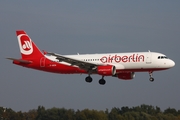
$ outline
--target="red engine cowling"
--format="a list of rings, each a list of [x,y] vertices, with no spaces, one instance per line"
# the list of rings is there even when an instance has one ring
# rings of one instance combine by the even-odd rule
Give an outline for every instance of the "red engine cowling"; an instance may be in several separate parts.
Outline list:
[[[97,72],[99,75],[108,76],[112,76],[116,74],[116,70],[115,66],[109,65],[105,66],[98,66],[97,68]]]
[[[120,79],[126,80],[130,80],[134,78],[135,77],[135,73],[133,72],[126,72],[122,73],[118,73],[117,77]]]

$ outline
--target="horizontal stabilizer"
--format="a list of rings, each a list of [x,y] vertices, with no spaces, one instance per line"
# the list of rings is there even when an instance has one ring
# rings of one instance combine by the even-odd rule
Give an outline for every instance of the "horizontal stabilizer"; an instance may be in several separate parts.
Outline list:
[[[31,61],[19,59],[11,58],[7,58],[7,59],[15,61],[22,63],[28,64],[33,63]]]

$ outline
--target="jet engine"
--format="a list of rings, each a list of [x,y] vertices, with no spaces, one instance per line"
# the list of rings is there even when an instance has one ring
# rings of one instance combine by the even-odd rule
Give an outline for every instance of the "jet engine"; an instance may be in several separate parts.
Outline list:
[[[99,75],[108,76],[112,76],[116,74],[116,70],[115,66],[109,65],[105,65],[107,66],[98,66],[97,68],[97,72]]]

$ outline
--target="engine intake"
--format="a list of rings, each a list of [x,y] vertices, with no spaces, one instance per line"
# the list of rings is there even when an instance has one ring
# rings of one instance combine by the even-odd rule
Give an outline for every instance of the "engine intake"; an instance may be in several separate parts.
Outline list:
[[[99,75],[108,76],[112,76],[116,74],[116,70],[115,66],[109,65],[105,66],[98,66],[97,68],[97,72]]]

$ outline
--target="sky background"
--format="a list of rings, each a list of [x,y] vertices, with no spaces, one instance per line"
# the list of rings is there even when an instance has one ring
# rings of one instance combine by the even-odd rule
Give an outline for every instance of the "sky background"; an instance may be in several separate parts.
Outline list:
[[[40,104],[46,108],[50,108],[54,107],[81,110],[86,108],[100,110],[110,109],[113,107],[121,107],[126,106],[131,107],[146,104],[160,107],[163,110],[169,107],[173,108],[180,109],[180,94],[179,65],[180,57],[179,53],[180,35],[180,0],[175,0],[171,1],[167,0],[154,0],[148,1],[142,0],[130,1],[122,0],[96,0],[86,1],[82,0],[76,1],[72,0],[66,1],[50,0],[36,1],[34,0],[28,1],[15,0],[17,1],[0,1],[0,59],[1,63],[0,68],[0,106],[11,108],[16,111],[27,111],[31,109],[36,109]],[[88,75],[68,75],[48,73],[21,67],[12,64],[6,57],[21,58],[15,31],[21,29],[26,31],[31,38],[37,45],[40,49],[61,54],[70,54],[124,52],[147,51],[149,50],[165,54],[170,58],[176,62],[176,67],[165,71],[154,72],[155,82],[149,82],[149,73],[136,73],[136,77],[130,81],[125,81],[112,77],[105,77],[106,83],[104,86],[98,84],[98,80],[102,77],[97,75],[92,75],[93,79],[92,83],[86,83],[84,79]]]

